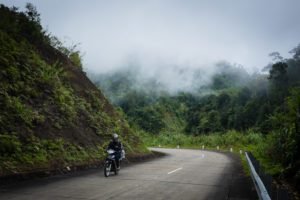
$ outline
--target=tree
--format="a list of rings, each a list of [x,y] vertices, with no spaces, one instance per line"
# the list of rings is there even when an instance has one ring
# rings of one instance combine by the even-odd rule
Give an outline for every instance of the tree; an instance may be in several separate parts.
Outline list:
[[[239,91],[236,100],[235,98],[235,102],[236,104],[244,106],[249,99],[251,98],[251,92],[249,88],[248,87],[244,87],[243,89]]]
[[[211,133],[222,131],[223,129],[223,128],[220,121],[220,117],[219,113],[215,110],[211,110],[207,115],[203,115],[201,118],[199,125],[197,128],[197,132],[200,133],[204,133],[213,132]]]
[[[136,119],[137,123],[142,129],[146,131],[154,134],[158,134],[165,125],[163,121],[163,114],[154,109],[152,106],[148,106],[150,107],[145,107],[138,110],[137,109],[137,114]]]
[[[71,53],[69,57],[70,60],[78,67],[82,70],[82,63],[81,59],[82,61],[82,56],[81,56],[79,51],[75,51]]]
[[[276,113],[272,115],[271,119],[274,125],[278,127],[276,131],[274,132],[272,140],[272,144],[271,146],[273,149],[275,159],[282,163],[285,168],[283,172],[287,177],[294,177],[300,181],[299,173],[300,163],[300,128],[300,84],[291,90],[291,95],[285,99],[288,107],[288,111],[284,113]]]
[[[27,3],[26,5],[26,9],[27,9],[25,13],[26,13],[30,20],[38,23],[39,25],[40,23],[40,15],[37,11],[36,7],[32,4],[31,3]]]
[[[255,100],[249,100],[246,104],[243,111],[243,115],[245,128],[251,128],[255,123],[257,119],[258,110],[259,106]]]
[[[73,43],[73,44],[68,47],[64,44],[66,42],[61,42],[57,37],[53,36],[51,37],[50,38],[50,45],[58,50],[65,55],[78,67],[82,70],[82,55],[79,49],[80,43],[76,44]]]
[[[279,104],[279,102],[283,102],[284,98],[287,96],[288,92],[288,81],[287,70],[288,66],[286,63],[282,62],[275,63],[277,64],[272,65],[272,69],[270,70],[268,79],[270,80],[271,88],[272,92],[271,99],[275,104]]]
[[[273,65],[271,70],[269,72],[269,77],[268,77],[269,79],[274,81],[278,84],[279,84],[283,83],[287,81],[287,71],[288,65],[286,63],[282,62],[279,62]]]
[[[217,107],[218,109],[228,106],[228,105],[230,102],[230,96],[226,93],[221,93],[217,98]]]
[[[243,108],[242,106],[234,106],[232,120],[233,128],[236,129],[240,130],[244,128],[244,118],[243,113],[244,115]]]
[[[283,61],[283,57],[281,56],[279,52],[273,52],[268,55],[274,59],[272,60],[279,61]]]
[[[299,44],[294,48],[293,48],[289,53],[293,54],[293,58],[296,60],[299,60],[300,58],[300,44]]]

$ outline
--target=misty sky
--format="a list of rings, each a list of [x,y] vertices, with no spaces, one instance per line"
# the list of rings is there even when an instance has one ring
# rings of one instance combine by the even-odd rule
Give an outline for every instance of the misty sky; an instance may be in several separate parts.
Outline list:
[[[243,65],[249,71],[260,69],[268,64],[271,60],[267,54],[277,50],[285,57],[289,57],[288,51],[300,43],[300,27],[299,23],[300,15],[300,0],[209,0],[205,1],[197,0],[109,0],[102,1],[98,0],[83,1],[79,0],[53,0],[49,1],[41,0],[0,0],[0,2],[8,6],[14,5],[24,11],[26,1],[33,3],[41,14],[42,23],[43,27],[62,40],[69,42],[81,43],[81,50],[84,54],[84,69],[91,71],[105,71],[125,66],[133,62],[148,69],[174,66],[193,67],[207,69],[215,63],[222,60]]]

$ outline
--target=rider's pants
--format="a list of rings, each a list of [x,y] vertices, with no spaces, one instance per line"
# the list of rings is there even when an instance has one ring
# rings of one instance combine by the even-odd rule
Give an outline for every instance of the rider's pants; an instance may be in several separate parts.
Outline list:
[[[120,162],[121,154],[119,153],[120,154],[115,154],[115,158],[117,169],[120,165]]]

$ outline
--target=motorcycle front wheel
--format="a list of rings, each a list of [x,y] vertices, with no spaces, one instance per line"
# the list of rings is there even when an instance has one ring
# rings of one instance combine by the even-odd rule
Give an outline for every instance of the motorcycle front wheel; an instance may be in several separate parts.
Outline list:
[[[110,162],[106,162],[104,168],[104,173],[105,177],[108,177],[110,175],[111,167],[111,163]]]

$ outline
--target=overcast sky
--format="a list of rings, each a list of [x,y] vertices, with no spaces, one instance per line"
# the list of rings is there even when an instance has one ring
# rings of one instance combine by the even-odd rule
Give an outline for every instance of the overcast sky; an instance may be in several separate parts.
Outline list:
[[[285,57],[289,57],[288,51],[300,43],[300,26],[299,22],[300,16],[300,0],[209,0],[205,1],[199,0],[147,0],[91,0],[87,1],[79,0],[0,0],[0,2],[8,6],[14,5],[23,11],[27,1],[33,3],[41,14],[42,23],[43,27],[62,40],[68,36],[70,42],[81,43],[81,51],[85,53],[84,58],[84,69],[95,71],[105,71],[123,66],[133,60],[147,67],[170,65],[209,68],[213,63],[223,60],[243,65],[247,70],[260,69],[268,64],[270,60],[268,54],[274,51],[278,51]]]

